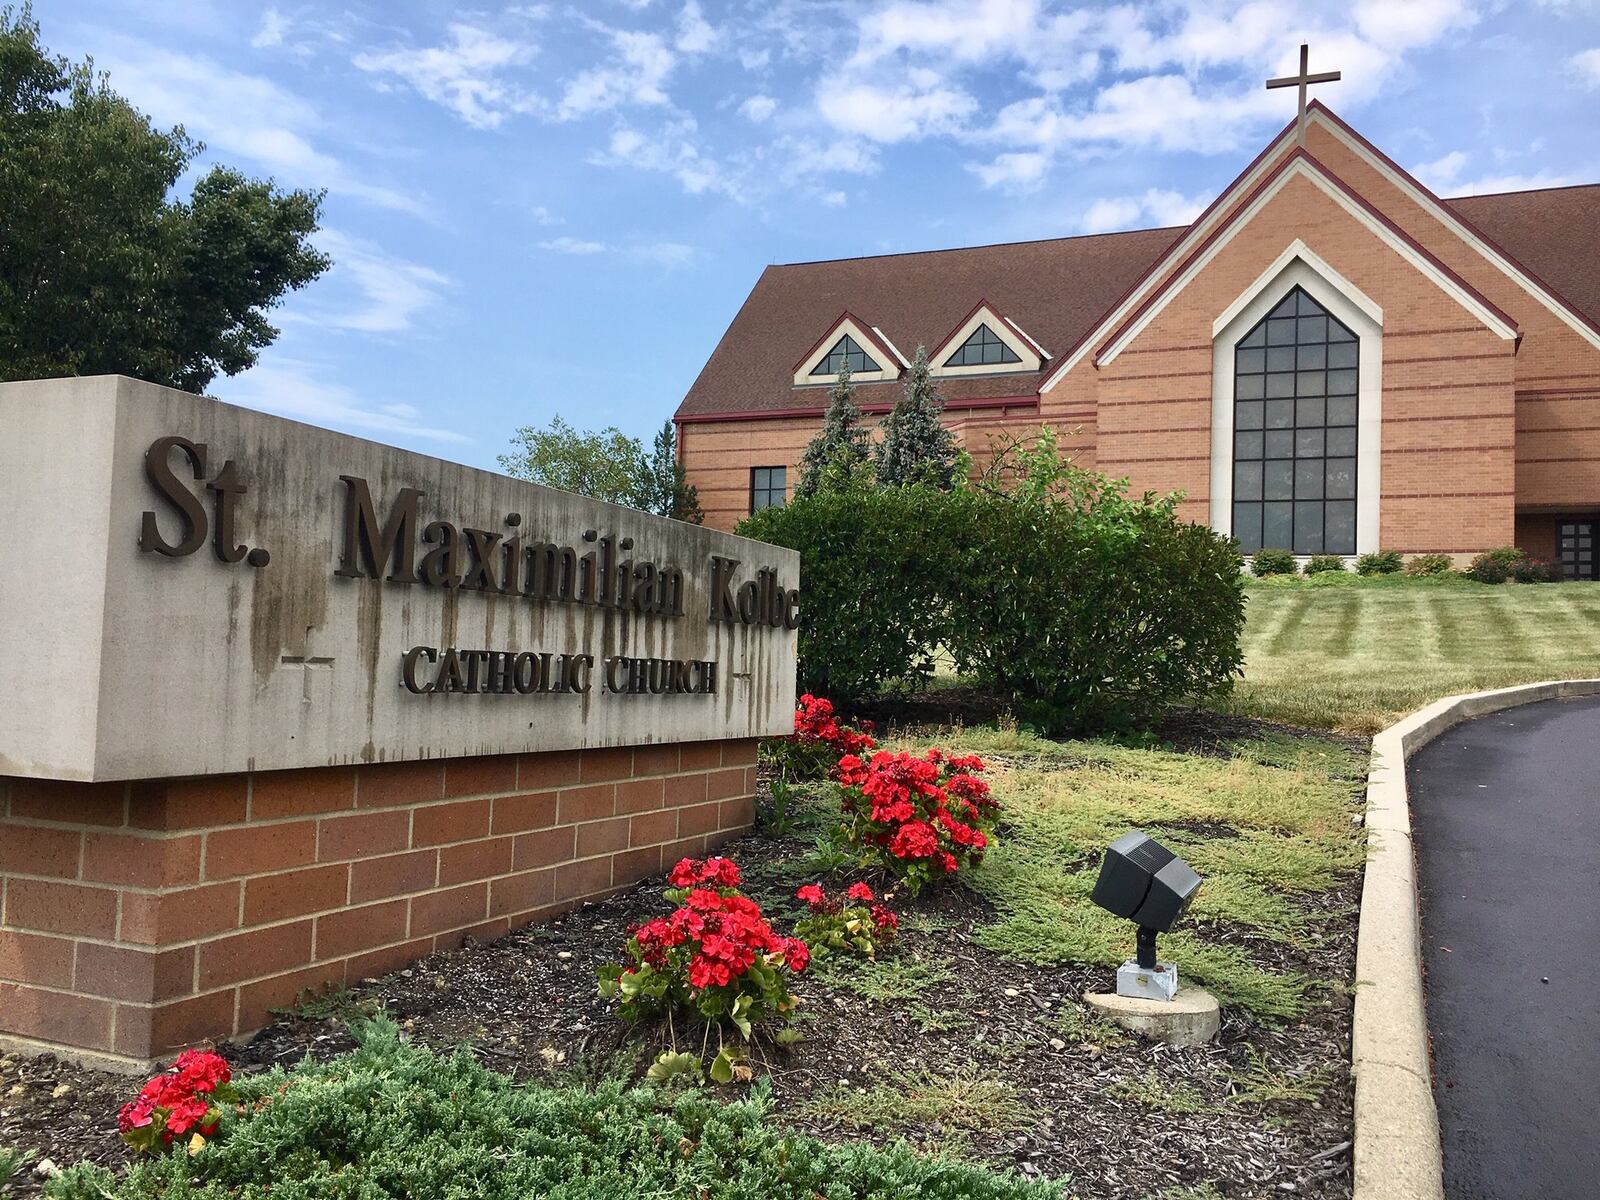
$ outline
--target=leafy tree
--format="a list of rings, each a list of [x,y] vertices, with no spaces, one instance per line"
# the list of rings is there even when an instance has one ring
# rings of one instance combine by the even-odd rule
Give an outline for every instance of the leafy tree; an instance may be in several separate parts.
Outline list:
[[[514,452],[498,457],[501,468],[514,477],[697,524],[704,520],[695,488],[687,484],[683,465],[677,461],[674,428],[669,420],[656,435],[649,455],[640,441],[611,426],[598,432],[578,431],[557,415],[546,429],[524,426],[513,435]]]
[[[927,485],[948,491],[959,480],[962,461],[953,433],[940,422],[945,403],[931,375],[926,348],[919,345],[904,386],[904,394],[883,423],[884,437],[876,453],[876,477],[885,486]]]
[[[855,390],[846,365],[830,393],[830,404],[825,415],[822,430],[809,444],[802,457],[795,495],[797,499],[823,492],[845,491],[869,485],[871,477],[871,455],[869,434],[861,425],[862,413],[854,398]]]
[[[546,430],[524,425],[513,436],[514,453],[499,456],[500,466],[510,475],[543,485],[633,507],[643,507],[650,497],[643,494],[646,469],[642,444],[613,426],[597,432],[577,431],[556,414]]]
[[[219,373],[233,374],[250,366],[279,333],[264,316],[286,293],[312,282],[332,264],[309,243],[318,226],[322,192],[286,191],[218,165],[198,179],[187,201],[176,195],[175,185],[203,148],[179,127],[164,133],[111,88],[105,75],[51,54],[39,43],[40,27],[27,7],[0,9],[0,380],[117,372],[198,392]]]

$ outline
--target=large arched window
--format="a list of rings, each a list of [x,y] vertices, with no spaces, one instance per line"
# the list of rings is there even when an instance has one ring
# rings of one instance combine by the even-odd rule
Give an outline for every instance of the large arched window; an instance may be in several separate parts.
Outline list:
[[[1232,531],[1246,554],[1265,548],[1287,548],[1298,554],[1354,554],[1356,548],[1358,336],[1297,286],[1235,346],[1233,506]]]

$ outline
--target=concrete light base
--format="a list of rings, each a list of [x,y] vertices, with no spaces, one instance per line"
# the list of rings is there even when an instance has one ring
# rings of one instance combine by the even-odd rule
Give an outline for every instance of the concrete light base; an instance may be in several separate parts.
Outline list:
[[[1083,998],[1095,1010],[1140,1036],[1177,1047],[1191,1047],[1206,1044],[1216,1036],[1220,1028],[1220,1008],[1214,996],[1206,990],[1191,986],[1180,986],[1173,1000],[1163,1001],[1122,996],[1112,993],[1086,993]]]
[[[1118,968],[1116,994],[1125,998],[1137,998],[1165,1002],[1173,1001],[1180,987],[1175,964],[1168,962],[1158,962],[1154,968],[1142,968],[1136,960],[1128,960]]]

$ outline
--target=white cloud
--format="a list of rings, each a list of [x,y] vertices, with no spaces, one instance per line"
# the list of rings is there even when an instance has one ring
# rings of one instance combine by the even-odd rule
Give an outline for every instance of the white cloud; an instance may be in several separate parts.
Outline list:
[[[263,361],[232,379],[219,380],[211,391],[221,400],[330,428],[405,436],[458,444],[473,440],[458,431],[426,424],[417,406],[391,397],[367,398],[344,386],[327,381],[332,369],[325,364],[280,356],[270,351]]]
[[[250,41],[253,48],[270,48],[282,45],[289,25],[288,19],[275,7],[269,7],[263,12],[260,28]]]
[[[609,248],[605,243],[566,236],[539,242],[539,248],[553,253],[582,256],[594,255],[605,253]]]
[[[667,268],[679,267],[691,262],[697,253],[691,245],[671,241],[638,241],[624,245],[567,237],[561,237],[538,243],[539,248],[548,252],[583,257],[606,255],[621,255]]]
[[[772,146],[782,164],[776,176],[787,184],[831,173],[866,175],[876,173],[880,166],[878,149],[873,143],[854,137],[823,134],[818,137],[785,136]]]
[[[845,206],[848,202],[848,196],[846,192],[837,189],[825,191],[818,196],[820,203],[826,207],[836,208]]]
[[[1346,79],[1326,94],[1346,107],[1378,96],[1402,65],[1403,55],[1475,22],[1471,0],[1358,0],[1352,9],[1319,9],[1289,0],[1167,0],[1163,3],[1084,5],[1067,9],[1039,0],[888,0],[858,15],[851,51],[816,91],[816,113],[833,127],[886,143],[935,137],[995,145],[997,157],[968,165],[982,186],[1021,190],[1037,186],[1057,157],[1131,148],[1218,153],[1238,151],[1293,113],[1293,93],[1261,88],[1265,77],[1293,72],[1302,38],[1314,45],[1313,70],[1339,67]],[[1000,71],[1023,85],[998,92],[1007,99],[997,112],[973,98],[997,94],[990,81]],[[983,75],[981,89],[967,81]]]
[[[1574,54],[1568,61],[1570,65],[1588,86],[1600,88],[1600,46]]]
[[[744,199],[744,192],[734,172],[702,152],[694,140],[695,126],[691,118],[668,123],[650,136],[628,126],[612,132],[606,150],[592,153],[587,160],[597,166],[624,167],[671,175],[690,195],[721,194],[738,199]]]
[[[265,171],[286,185],[322,188],[381,207],[424,217],[432,215],[425,197],[376,182],[315,145],[311,139],[323,132],[324,122],[314,106],[266,78],[225,68],[204,57],[184,54],[131,39],[108,40],[96,56],[96,65],[111,72],[113,86],[160,125],[182,124],[223,158],[245,158],[248,167]]]
[[[497,127],[510,113],[526,110],[533,102],[503,75],[509,69],[527,62],[537,50],[531,43],[509,39],[468,24],[454,24],[449,28],[450,44],[424,48],[399,48],[385,52],[358,54],[353,62],[360,69],[379,76],[395,76],[425,98],[448,109],[473,128],[487,129]]]
[[[773,97],[762,94],[757,94],[746,99],[739,107],[740,113],[752,122],[759,123],[766,121],[776,110],[778,106],[777,102]]]
[[[1021,52],[1037,29],[1041,13],[1038,0],[976,0],[965,4],[910,2],[901,0],[866,15],[860,22],[857,62],[870,62],[903,51],[917,57],[937,53],[968,61],[985,61],[1002,54]]]
[[[717,30],[707,22],[697,0],[687,0],[679,15],[677,26],[678,31],[675,43],[678,50],[687,54],[699,54],[709,50],[720,40]]]
[[[966,168],[977,176],[985,188],[1001,188],[1017,191],[1031,190],[1041,183],[1050,166],[1050,157],[1037,151],[1002,153],[988,163],[968,163]]]
[[[1411,172],[1432,191],[1447,197],[1489,194],[1564,186],[1581,181],[1578,177],[1568,174],[1542,170],[1534,173],[1494,172],[1468,177],[1469,155],[1458,150],[1446,154],[1438,159],[1415,166]]]
[[[537,205],[529,210],[529,214],[536,224],[547,226],[564,224],[564,219],[552,212],[547,206]]]
[[[616,57],[609,63],[580,72],[567,86],[555,112],[560,119],[568,120],[629,105],[652,106],[664,105],[669,101],[663,87],[676,62],[676,56],[660,36],[652,33],[613,29],[610,34]]]
[[[670,268],[686,265],[694,259],[697,254],[693,246],[668,240],[634,246],[631,251],[636,256],[660,266]]]
[[[1465,152],[1457,150],[1450,152],[1435,160],[1417,165],[1412,168],[1412,174],[1427,187],[1435,192],[1452,187],[1459,178],[1468,161],[1468,157]]]
[[[1140,195],[1102,198],[1095,201],[1084,214],[1079,223],[1084,232],[1095,233],[1141,227],[1163,227],[1189,224],[1204,209],[1206,201],[1198,197],[1188,197],[1174,190],[1151,188]]]
[[[878,142],[889,143],[958,131],[978,107],[974,98],[958,87],[948,86],[936,73],[923,67],[909,70],[904,81],[890,86],[836,75],[824,79],[817,89],[817,107],[823,118],[840,131],[861,135]]]
[[[449,277],[429,267],[391,255],[373,242],[328,228],[315,235],[315,243],[335,261],[326,278],[326,287],[344,293],[342,303],[326,305],[308,314],[307,319],[321,326],[382,334],[402,332],[412,327],[415,317],[438,302],[441,290],[451,285]]]

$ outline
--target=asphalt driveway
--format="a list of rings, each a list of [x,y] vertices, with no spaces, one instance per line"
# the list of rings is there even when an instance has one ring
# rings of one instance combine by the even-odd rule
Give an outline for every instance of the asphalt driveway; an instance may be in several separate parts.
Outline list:
[[[1579,1200],[1600,1196],[1600,699],[1535,703],[1464,723],[1421,750],[1407,766],[1422,903],[1422,934],[1448,1200]]]

